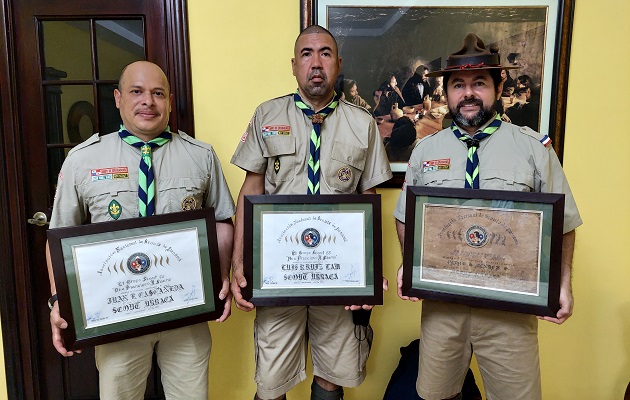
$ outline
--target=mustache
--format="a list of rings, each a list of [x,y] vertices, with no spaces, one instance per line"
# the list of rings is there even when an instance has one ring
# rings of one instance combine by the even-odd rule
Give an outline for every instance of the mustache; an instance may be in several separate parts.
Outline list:
[[[479,99],[475,98],[471,98],[469,99],[465,99],[461,101],[457,104],[457,111],[458,111],[462,108],[460,107],[469,106],[476,106],[483,107],[483,101]]]
[[[307,77],[309,80],[313,78],[314,76],[318,76],[325,80],[327,79],[326,73],[322,70],[320,69],[317,69],[310,71]]]

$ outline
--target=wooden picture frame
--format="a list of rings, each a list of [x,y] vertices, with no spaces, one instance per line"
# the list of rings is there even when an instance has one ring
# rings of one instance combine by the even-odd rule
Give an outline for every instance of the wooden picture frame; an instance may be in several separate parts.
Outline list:
[[[244,272],[248,285],[242,290],[244,298],[258,306],[319,305],[383,305],[382,276],[381,195],[354,195],[267,195],[245,196],[244,209]]]
[[[445,188],[421,186],[407,186],[403,264],[403,294],[407,296],[538,315],[555,317],[559,309],[564,209],[564,194]]]
[[[68,327],[62,331],[65,346],[70,350],[79,349],[220,318],[223,312],[225,302],[218,297],[222,286],[214,211],[213,207],[196,210],[71,227],[49,229],[47,233],[61,317],[67,321]]]

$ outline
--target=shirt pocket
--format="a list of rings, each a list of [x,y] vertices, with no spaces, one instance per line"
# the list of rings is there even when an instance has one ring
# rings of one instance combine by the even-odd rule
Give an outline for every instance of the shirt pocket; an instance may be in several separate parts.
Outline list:
[[[489,189],[504,190],[526,192],[530,192],[535,191],[535,178],[533,172],[524,171],[489,169],[482,173],[482,178],[484,182],[482,186],[483,189]]]
[[[355,193],[357,186],[365,166],[367,154],[367,149],[336,141],[334,141],[332,149],[330,162],[321,164],[324,166],[325,180],[329,186],[344,193]]]
[[[198,209],[202,208],[205,201],[205,196],[208,190],[208,185],[209,179],[202,177],[182,177],[180,178],[159,179],[157,187],[156,209],[159,214]]]
[[[273,184],[293,180],[296,174],[296,167],[297,163],[296,154],[296,144],[294,136],[289,136],[279,135],[264,138],[265,147],[263,149],[263,155],[267,160],[266,179]]]
[[[102,222],[120,219],[139,217],[138,200],[138,180],[126,179],[124,180],[106,180],[87,183],[83,189],[86,204],[90,213],[91,222]]]

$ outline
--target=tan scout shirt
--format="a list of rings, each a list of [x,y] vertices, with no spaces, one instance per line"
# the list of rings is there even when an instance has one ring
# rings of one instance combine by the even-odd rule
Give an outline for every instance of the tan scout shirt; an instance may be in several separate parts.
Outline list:
[[[479,165],[480,189],[506,190],[565,194],[564,233],[571,231],[581,225],[582,221],[568,183],[558,159],[551,146],[545,147],[540,141],[544,136],[526,127],[521,127],[503,122],[498,130],[489,137],[481,141],[478,149]],[[457,138],[449,127],[418,142],[411,156],[405,178],[405,185],[399,197],[394,213],[395,219],[405,222],[406,185],[464,188],[467,157],[468,150],[466,144]]]
[[[265,175],[265,194],[306,194],[308,178],[307,168],[312,125],[311,120],[295,105],[292,94],[265,102],[257,108],[230,162],[247,171]],[[374,120],[366,110],[341,100],[336,108],[323,122],[321,132],[320,169],[320,194],[335,194],[363,192],[391,178],[392,173]]]
[[[96,134],[70,151],[63,165],[59,175],[50,228],[83,224],[89,214],[92,222],[99,222],[138,217],[138,172],[140,160],[140,149],[125,143],[116,132],[100,137]],[[214,207],[216,221],[224,220],[234,215],[235,207],[218,159],[210,145],[194,139],[180,131],[166,144],[153,150],[152,161],[155,176],[156,198],[156,214],[164,214],[192,208]],[[115,199],[119,206],[118,214],[110,212],[110,206]]]

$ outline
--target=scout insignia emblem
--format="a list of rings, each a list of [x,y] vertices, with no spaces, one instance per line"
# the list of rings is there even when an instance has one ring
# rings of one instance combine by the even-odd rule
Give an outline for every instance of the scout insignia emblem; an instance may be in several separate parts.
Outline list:
[[[319,231],[313,228],[308,228],[302,232],[302,238],[301,240],[303,245],[308,248],[312,248],[317,247],[320,243],[320,239],[321,237]]]
[[[196,205],[197,205],[195,198],[191,196],[188,196],[183,199],[182,204],[182,211],[188,211],[196,209]]]
[[[130,272],[134,274],[142,274],[149,270],[151,263],[150,258],[146,254],[142,253],[134,253],[128,258],[127,263],[127,267]]]
[[[466,231],[465,240],[468,245],[472,247],[483,247],[487,243],[488,239],[488,235],[486,230],[482,226],[473,225]]]
[[[280,168],[280,160],[277,156],[274,162],[274,170],[276,174],[279,172]]]
[[[347,182],[351,179],[352,175],[352,170],[348,167],[343,167],[338,170],[338,179],[343,182]]]
[[[115,200],[113,200],[109,203],[108,208],[109,214],[112,219],[115,220],[119,219],[120,216],[122,211],[122,206]]]

